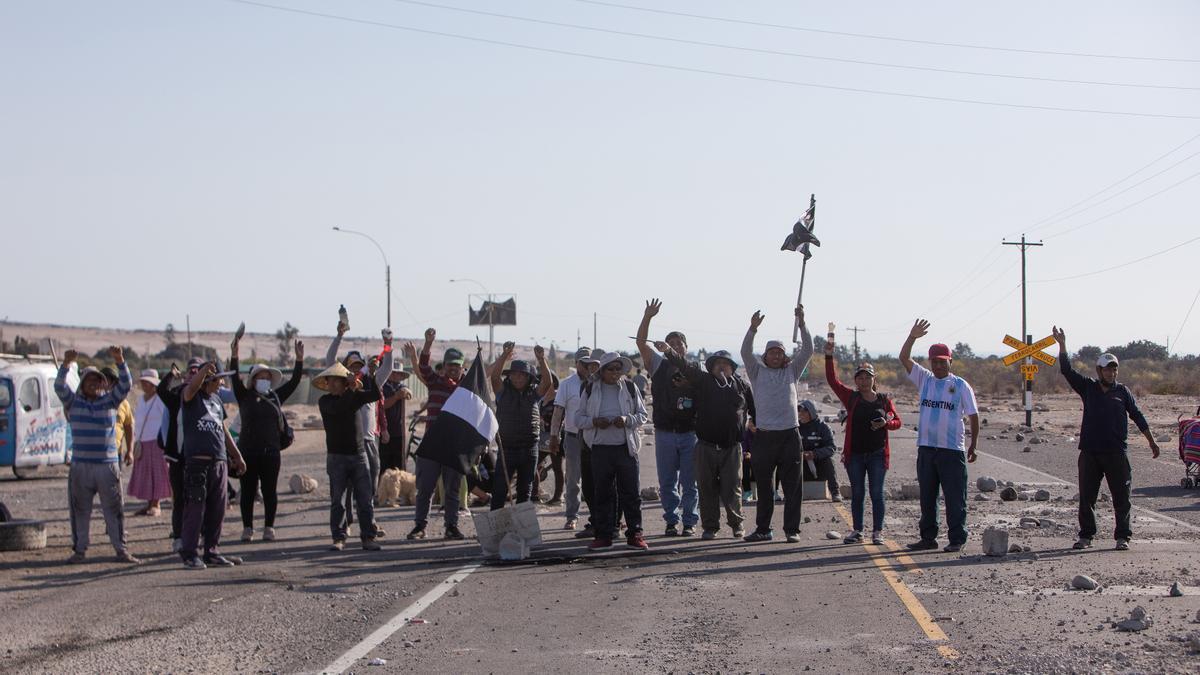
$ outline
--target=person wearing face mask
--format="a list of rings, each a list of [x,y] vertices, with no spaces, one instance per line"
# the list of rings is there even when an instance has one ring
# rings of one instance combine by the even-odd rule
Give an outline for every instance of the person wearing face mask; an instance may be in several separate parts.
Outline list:
[[[920,401],[919,405],[917,470],[921,510],[919,541],[908,544],[908,548],[915,551],[936,549],[939,528],[938,511],[939,492],[944,496],[947,519],[948,545],[942,550],[953,553],[959,552],[967,541],[967,464],[976,460],[979,420],[975,395],[970,385],[962,378],[951,373],[952,352],[945,344],[934,344],[928,349],[929,369],[914,362],[910,354],[916,340],[927,334],[930,326],[928,321],[917,319],[901,349],[899,359],[909,374],[909,378],[917,388]],[[971,426],[971,444],[965,447],[963,417],[969,417]]]
[[[499,357],[491,366],[489,376],[495,399],[502,456],[496,462],[497,470],[493,477],[491,511],[503,508],[508,498],[508,486],[511,475],[517,474],[515,502],[521,503],[529,500],[537,472],[538,445],[541,423],[541,401],[552,385],[549,368],[543,348],[537,345],[534,350],[541,383],[534,385],[533,372],[528,362],[515,359],[509,368],[505,369],[515,350],[515,343],[506,342]]]
[[[298,340],[294,344],[295,361],[291,376],[285,384],[281,371],[264,364],[253,365],[248,376],[248,386],[237,374],[231,378],[241,420],[239,446],[246,464],[246,469],[240,477],[240,508],[243,526],[241,541],[250,542],[254,537],[253,520],[255,500],[260,488],[264,507],[264,525],[262,536],[264,541],[276,540],[274,527],[278,502],[277,489],[286,424],[282,409],[283,404],[297,388],[303,375],[304,343]],[[236,373],[239,368],[239,338],[235,337],[231,345],[230,370]]]
[[[650,322],[660,311],[662,302],[656,298],[646,302],[643,317],[637,332],[636,343],[643,360],[649,371],[653,406],[654,441],[656,465],[666,536],[693,536],[700,517],[698,509],[698,492],[695,472],[696,420],[697,416],[691,384],[676,365],[653,350],[648,341]],[[664,339],[676,355],[686,360],[687,348],[685,334],[672,330]],[[677,528],[682,523],[682,532]]]
[[[107,388],[104,376],[97,368],[89,367],[81,370],[78,391],[72,391],[65,379],[77,357],[76,350],[67,350],[54,383],[54,391],[65,408],[73,439],[73,453],[67,482],[72,542],[72,555],[67,562],[76,564],[85,562],[90,540],[90,523],[93,500],[99,497],[108,535],[118,562],[137,564],[142,562],[130,553],[126,545],[119,454],[114,427],[118,409],[132,387],[132,379],[120,348],[113,345],[108,352],[117,365],[118,380],[111,389]]]
[[[789,543],[798,543],[802,512],[801,449],[797,411],[797,383],[806,371],[813,352],[812,339],[804,320],[803,306],[796,306],[795,311],[801,339],[796,345],[793,356],[789,359],[782,343],[776,340],[768,341],[761,359],[754,354],[754,338],[765,317],[761,312],[754,312],[742,344],[741,353],[756,402],[755,433],[751,460],[758,488],[756,530],[745,537],[746,542],[768,541],[774,538],[771,523],[774,505],[769,496],[773,493],[775,478],[778,471],[784,494],[784,530]]]
[[[719,531],[721,506],[725,508],[726,520],[734,538],[744,537],[741,503],[742,436],[747,425],[755,416],[754,400],[749,387],[736,373],[737,366],[729,352],[722,350],[714,352],[705,360],[705,371],[695,363],[689,363],[666,342],[656,342],[655,346],[673,366],[677,368],[690,383],[695,402],[697,439],[695,461],[695,471],[699,492],[699,509],[703,540],[713,540]]]
[[[1078,517],[1080,530],[1073,548],[1079,550],[1090,548],[1098,530],[1094,510],[1102,479],[1106,479],[1112,498],[1115,521],[1114,537],[1116,550],[1128,550],[1132,535],[1130,499],[1132,472],[1128,456],[1128,420],[1132,419],[1149,444],[1154,458],[1159,457],[1160,449],[1153,436],[1145,417],[1138,407],[1131,391],[1117,380],[1119,364],[1117,357],[1110,353],[1101,354],[1096,364],[1096,380],[1077,373],[1071,365],[1064,331],[1055,326],[1052,333],[1060,348],[1059,361],[1061,373],[1083,402],[1083,412],[1078,447],[1078,483],[1080,490]]]
[[[855,389],[849,388],[838,379],[834,354],[834,342],[830,338],[825,345],[825,359],[826,379],[834,393],[846,408],[847,414],[843,458],[852,488],[851,504],[853,532],[844,539],[846,544],[861,543],[864,523],[865,498],[868,479],[872,506],[872,544],[884,545],[883,532],[885,509],[884,479],[890,464],[889,432],[901,429],[902,422],[890,397],[875,391],[875,370],[870,363],[860,364],[854,374]]]

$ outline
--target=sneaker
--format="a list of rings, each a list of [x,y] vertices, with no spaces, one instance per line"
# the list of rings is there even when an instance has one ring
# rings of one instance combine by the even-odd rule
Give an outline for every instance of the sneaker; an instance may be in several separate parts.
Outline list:
[[[68,558],[66,562],[70,564],[80,564],[86,562],[86,557],[85,553],[80,552],[76,551]]]
[[[563,527],[564,530],[575,530],[577,526],[577,519],[571,518],[567,519]]]
[[[447,525],[445,529],[444,539],[449,540],[461,540],[465,539],[465,536],[456,525]]]
[[[743,539],[745,535],[745,531],[741,528],[738,528],[733,531],[732,536],[735,539]]]
[[[837,503],[843,501],[841,495],[835,492],[831,497],[831,502]]]
[[[855,544],[860,543],[864,540],[861,531],[853,531],[850,535],[846,536],[843,540],[843,544]]]
[[[916,551],[933,550],[937,548],[937,542],[934,540],[925,540],[923,539],[906,545],[906,548],[911,551]]]
[[[362,542],[362,549],[368,551],[380,551],[382,548],[380,544],[374,539],[363,539]]]
[[[374,529],[375,531],[375,538],[382,538],[386,536],[386,532],[380,527],[376,524]]]
[[[590,538],[595,538],[593,524],[589,523],[585,525],[584,529],[580,531],[575,534],[575,538],[579,538],[583,539]]]
[[[1125,551],[1130,549],[1130,543],[1128,539],[1116,539],[1115,550]]]
[[[958,543],[948,543],[943,549],[944,552],[959,552],[963,548],[964,544]]]
[[[786,535],[786,541],[789,543],[799,543],[800,541],[799,532],[795,533],[790,533]]]
[[[191,570],[203,570],[207,568],[207,565],[198,557],[191,557],[183,562],[183,568]]]
[[[563,500],[560,498],[551,498],[549,501],[545,502],[545,506],[555,507],[563,505]]]
[[[338,539],[333,541],[329,548],[330,551],[340,551],[344,550],[345,542],[346,541]]]
[[[215,567],[230,567],[235,566],[236,563],[219,554],[213,554],[211,555],[205,555],[202,561],[206,566]]]
[[[641,532],[628,536],[627,539],[627,546],[630,548],[642,550],[648,550],[649,546]]]
[[[747,490],[742,492],[742,504],[750,504],[753,500],[753,495],[752,491]]]
[[[247,543],[252,541],[254,532],[253,528],[247,527],[243,529],[241,536],[241,541]]]
[[[666,536],[679,536],[679,531],[677,525],[673,524],[666,525],[666,528],[664,534]]]
[[[778,503],[782,503],[784,500],[783,495],[778,491],[776,491],[773,496],[774,502]]]
[[[424,524],[418,524],[405,536],[409,540],[424,539],[426,535]]]
[[[712,530],[704,529],[701,536],[702,540],[713,540],[716,538],[717,534],[716,530]]]
[[[1081,537],[1073,544],[1072,548],[1076,550],[1081,550],[1093,547],[1092,539],[1088,538]]]
[[[756,531],[744,537],[744,540],[748,542],[754,542],[769,541],[773,539],[773,532],[769,530],[767,531]]]
[[[612,540],[607,538],[596,538],[588,545],[588,549],[594,551],[603,550],[611,548],[613,544]]]
[[[681,536],[690,537],[695,536],[696,531],[695,530],[695,526],[684,526],[681,532]]]
[[[172,540],[172,552],[177,553],[181,552],[182,548],[182,538],[176,538]]]
[[[128,550],[124,550],[116,553],[115,559],[118,562],[137,565],[142,563],[142,560],[134,556]]]
[[[242,557],[232,555],[222,556],[235,566],[242,565],[244,561]]]
[[[885,543],[884,538],[882,532],[876,531],[872,533],[872,544],[877,545],[884,545]]]
[[[264,527],[263,531],[262,536],[263,541],[275,541],[276,537],[274,527]]]

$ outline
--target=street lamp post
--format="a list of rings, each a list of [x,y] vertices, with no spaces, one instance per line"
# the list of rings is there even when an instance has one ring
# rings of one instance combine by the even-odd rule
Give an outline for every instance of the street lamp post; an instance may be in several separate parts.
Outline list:
[[[370,241],[379,251],[385,264],[386,309],[386,327],[392,327],[391,317],[390,288],[390,266],[385,253],[381,245],[374,239],[365,233],[361,232],[333,226],[333,230],[339,232],[361,236]]]
[[[488,360],[493,362],[494,342],[494,309],[495,305],[492,294],[488,290],[481,282],[473,279],[463,278],[457,279],[449,279],[451,283],[465,282],[472,283],[479,286],[486,294],[488,305],[489,345]]]

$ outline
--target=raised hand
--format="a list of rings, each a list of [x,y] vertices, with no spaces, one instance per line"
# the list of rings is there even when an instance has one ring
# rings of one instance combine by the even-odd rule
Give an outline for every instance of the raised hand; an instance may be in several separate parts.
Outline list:
[[[123,364],[125,360],[123,355],[123,351],[121,347],[114,345],[109,347],[108,351],[109,355],[117,365]]]
[[[752,316],[750,320],[750,327],[755,330],[759,328],[766,316],[760,312],[762,311],[756,311]]]
[[[339,319],[336,329],[336,334],[340,337],[346,333],[347,329],[346,325],[341,321]]]
[[[656,298],[646,301],[646,306],[644,312],[644,317],[649,318],[656,316],[659,312],[662,304],[660,300]]]
[[[653,346],[660,352],[665,354],[672,350],[671,346],[667,343],[663,341],[654,341]]]
[[[1059,345],[1061,349],[1066,350],[1066,340],[1065,331],[1061,330],[1056,326],[1052,326],[1052,335]]]
[[[505,357],[510,357],[514,353],[515,349],[515,342],[511,341],[506,341],[502,347],[502,351]]]
[[[535,345],[534,349],[534,353],[536,360],[542,360],[545,356],[545,349],[540,345]]]
[[[63,360],[63,364],[69,364],[77,360],[78,354],[77,350],[73,349],[69,349],[64,353]]]
[[[928,334],[931,323],[924,319],[917,319],[910,331],[909,336],[914,339],[918,339]]]
[[[795,308],[794,313],[799,322],[799,324],[804,325],[805,321],[805,317],[803,305],[801,304]]]
[[[436,330],[433,328],[427,328],[424,334],[424,338],[427,345],[432,344],[436,337]]]
[[[303,341],[296,340],[294,344],[294,350],[297,362],[304,362],[304,345]]]

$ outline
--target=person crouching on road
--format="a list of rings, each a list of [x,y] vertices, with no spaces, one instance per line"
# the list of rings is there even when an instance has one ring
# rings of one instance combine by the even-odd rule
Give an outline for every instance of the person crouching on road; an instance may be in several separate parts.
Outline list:
[[[697,364],[688,362],[667,342],[656,342],[655,346],[689,383],[694,398],[696,417],[695,475],[699,491],[699,509],[703,540],[713,540],[719,530],[721,506],[725,509],[727,523],[735,538],[742,538],[744,534],[740,494],[743,457],[741,439],[749,418],[754,417],[754,400],[748,385],[736,375],[737,365],[726,350],[714,352],[705,361],[705,370],[701,370]]]
[[[890,398],[875,391],[875,370],[869,362],[859,365],[854,374],[855,389],[851,389],[842,383],[837,376],[833,340],[828,340],[825,347],[826,379],[835,394],[846,408],[847,414],[843,459],[851,484],[852,533],[844,539],[845,544],[861,543],[864,523],[865,497],[869,480],[873,523],[872,544],[882,545],[885,508],[884,477],[890,465],[889,431],[899,430],[902,423]]]
[[[364,550],[376,551],[382,549],[376,540],[376,536],[370,468],[365,450],[359,441],[357,422],[359,410],[369,404],[379,400],[380,394],[375,377],[375,363],[373,359],[369,365],[368,376],[362,380],[362,389],[355,389],[357,377],[340,363],[335,363],[313,379],[312,386],[327,393],[321,396],[318,403],[326,438],[327,462],[330,490],[330,524],[332,540],[331,550],[340,551],[344,549],[347,533],[347,512],[345,501],[347,490],[352,491],[357,508],[361,542]]]
[[[90,524],[93,499],[99,495],[107,532],[118,562],[137,564],[142,562],[130,553],[126,544],[119,458],[115,429],[118,409],[132,387],[132,379],[120,348],[114,346],[108,350],[117,365],[118,379],[114,387],[107,389],[105,378],[97,368],[89,367],[81,370],[78,391],[71,391],[65,379],[77,355],[76,350],[67,350],[54,383],[54,390],[66,410],[73,440],[73,453],[68,478],[69,509],[73,552],[67,562],[75,564],[84,562],[90,539]]]
[[[619,505],[627,526],[627,546],[644,550],[649,548],[642,533],[639,452],[641,442],[639,427],[647,421],[647,412],[638,390],[625,376],[633,366],[631,360],[616,353],[607,353],[599,359],[598,378],[588,384],[580,401],[576,419],[577,426],[591,452],[595,538],[589,546],[590,551],[611,548],[616,533],[617,519],[615,505]]]
[[[1072,548],[1079,550],[1090,548],[1098,529],[1094,511],[1102,477],[1106,479],[1112,498],[1115,521],[1114,537],[1116,550],[1128,550],[1132,535],[1130,497],[1132,477],[1128,453],[1128,419],[1132,419],[1148,442],[1154,458],[1159,457],[1160,451],[1145,417],[1138,407],[1131,391],[1117,380],[1119,361],[1112,353],[1101,354],[1096,365],[1097,380],[1076,373],[1071,364],[1064,331],[1055,326],[1052,333],[1060,347],[1059,363],[1061,373],[1083,402],[1083,414],[1079,438],[1078,481],[1080,492],[1078,517],[1080,528],[1078,538]]]
[[[228,501],[227,484],[230,466],[236,476],[245,470],[245,463],[224,422],[226,414],[219,392],[223,374],[218,374],[216,363],[208,362],[201,367],[183,389],[181,397],[181,424],[178,430],[183,442],[185,503],[183,516],[180,553],[186,569],[204,569],[208,566],[230,567],[237,562],[221,555],[219,545],[223,521]],[[202,558],[197,554],[201,533],[204,540],[204,554]]]
[[[775,475],[778,471],[784,494],[784,531],[790,544],[799,542],[802,503],[801,444],[798,432],[797,401],[797,384],[806,370],[813,353],[812,339],[805,323],[803,307],[797,306],[794,313],[798,321],[801,340],[796,345],[793,356],[789,359],[782,343],[775,340],[768,341],[761,359],[754,354],[754,338],[765,316],[755,311],[740,351],[756,402],[756,426],[751,459],[758,488],[756,530],[745,537],[746,541],[767,541],[773,539],[771,524],[774,506],[771,496],[774,490]]]
[[[514,342],[506,342],[499,357],[490,369],[489,376],[494,391],[502,455],[498,460],[493,479],[491,510],[498,510],[504,506],[508,498],[509,477],[516,472],[515,503],[521,503],[529,500],[537,474],[538,444],[541,426],[541,400],[552,386],[552,382],[542,346],[535,347],[540,383],[534,387],[532,370],[525,360],[513,360],[510,368],[504,369],[515,349]]]
[[[820,417],[814,402],[806,399],[799,402],[797,410],[799,424],[798,431],[802,442],[803,476],[804,481],[820,481],[833,484],[836,491],[836,469],[833,457],[837,450],[834,442],[832,429]]]

